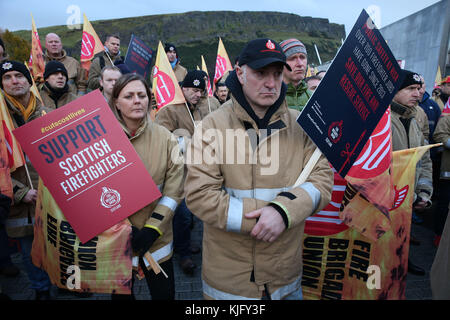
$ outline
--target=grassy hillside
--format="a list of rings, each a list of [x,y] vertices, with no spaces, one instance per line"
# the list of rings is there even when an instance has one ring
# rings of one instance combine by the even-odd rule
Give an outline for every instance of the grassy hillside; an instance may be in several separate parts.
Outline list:
[[[333,58],[345,36],[344,25],[329,23],[328,19],[305,17],[292,14],[275,12],[245,12],[215,11],[213,12],[190,12],[178,14],[155,15],[118,19],[91,21],[94,28],[103,41],[106,34],[117,33],[121,36],[121,53],[125,56],[132,33],[137,36],[153,49],[157,49],[158,41],[174,43],[177,47],[182,64],[189,69],[195,69],[197,65],[201,66],[201,55],[203,54],[211,75],[213,75],[218,42],[218,38],[221,37],[232,63],[245,43],[252,39],[263,37],[268,37],[278,41],[293,37],[301,40],[307,48],[309,55],[309,63],[318,64],[318,60],[314,49],[314,43],[318,48],[323,62]],[[79,58],[81,46],[82,29],[72,31],[65,26],[54,26],[37,29],[43,45],[46,33],[54,32],[61,36],[64,47],[70,55]],[[30,41],[30,29],[13,32],[25,40]]]

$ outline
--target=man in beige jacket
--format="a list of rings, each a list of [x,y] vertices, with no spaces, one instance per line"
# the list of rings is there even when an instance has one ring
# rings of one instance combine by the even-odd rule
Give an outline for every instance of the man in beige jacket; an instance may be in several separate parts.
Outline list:
[[[60,38],[57,34],[53,33],[46,34],[45,43],[46,50],[44,54],[45,63],[47,64],[51,61],[58,61],[64,64],[68,74],[68,78],[67,83],[69,87],[70,92],[75,95],[82,95],[86,92],[86,88],[87,82],[85,78],[85,71],[81,67],[79,61],[68,55],[63,48],[62,43]]]
[[[40,94],[44,104],[47,108],[56,109],[65,105],[77,99],[77,96],[70,91],[68,83],[68,73],[65,67],[61,62],[57,61],[51,61],[46,64],[44,75],[44,83],[40,90]]]
[[[107,36],[104,43],[105,51],[98,53],[93,60],[90,67],[89,72],[87,84],[88,91],[92,91],[96,89],[100,88],[100,80],[101,70],[106,66],[120,65],[124,61],[124,57],[120,56],[120,38],[118,34],[113,34]]]
[[[187,69],[180,64],[180,58],[178,54],[177,49],[173,44],[169,43],[168,42],[165,46],[165,52],[174,72],[178,82],[182,82],[185,77],[187,73]]]
[[[185,184],[186,202],[189,209],[204,223],[203,236],[203,261],[202,270],[203,292],[205,299],[301,299],[302,242],[305,219],[326,206],[330,200],[333,183],[333,174],[325,157],[321,156],[305,183],[293,186],[316,148],[313,142],[296,122],[299,112],[288,108],[285,100],[286,86],[283,82],[283,67],[290,68],[281,47],[272,39],[256,39],[248,43],[239,57],[239,65],[225,81],[231,92],[231,99],[212,114],[206,117],[196,129],[188,149],[187,160],[188,171]]]

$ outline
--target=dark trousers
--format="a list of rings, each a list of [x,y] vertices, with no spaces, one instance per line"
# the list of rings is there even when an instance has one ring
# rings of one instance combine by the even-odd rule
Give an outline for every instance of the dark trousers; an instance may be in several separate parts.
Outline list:
[[[172,258],[167,261],[160,263],[160,267],[164,270],[168,277],[167,279],[162,272],[156,275],[152,269],[148,270],[148,272],[144,273],[145,277],[151,296],[152,300],[175,300],[175,294],[174,275]],[[117,294],[111,294],[111,300],[136,300],[133,292],[135,280],[135,276],[133,272],[131,291],[131,295]]]
[[[180,255],[180,260],[191,257],[190,247],[191,235],[191,227],[193,216],[191,211],[187,208],[186,203],[184,198],[177,208],[174,215],[173,222],[173,230],[174,248],[174,252]]]
[[[13,264],[12,263],[10,256],[10,251],[11,251],[8,245],[8,238],[6,230],[6,228],[0,221],[0,267],[5,267]]]
[[[443,230],[447,217],[449,209],[450,193],[450,179],[440,179],[439,183],[437,201],[435,209],[433,213],[434,231],[436,235],[442,235]]]

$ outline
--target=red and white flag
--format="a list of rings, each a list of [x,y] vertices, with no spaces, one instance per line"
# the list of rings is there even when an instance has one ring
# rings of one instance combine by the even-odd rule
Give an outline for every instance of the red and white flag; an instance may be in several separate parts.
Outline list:
[[[29,65],[31,62],[31,69],[34,80],[38,83],[43,82],[43,74],[45,70],[45,64],[41,45],[37,29],[34,20],[33,16],[31,14],[32,22],[32,30],[31,34],[32,42],[32,47],[30,56]]]
[[[445,104],[442,112],[444,114],[450,114],[450,96],[449,98]]]
[[[95,55],[100,52],[105,50],[103,45],[101,41],[85,14],[83,14],[84,19],[82,39],[81,48],[81,52],[80,59],[82,68],[89,72],[91,62]]]
[[[5,101],[1,89],[0,92],[0,121],[3,131],[5,139],[4,139],[7,151],[9,168],[10,168],[11,172],[15,171],[19,167],[24,165],[25,161],[21,146],[15,137],[11,132],[15,129]]]
[[[208,75],[207,80],[207,86],[208,96],[213,96],[213,91],[211,85],[211,83],[207,68],[203,55],[201,56],[202,62],[202,70]]]
[[[159,42],[157,54],[155,64],[153,71],[153,77],[152,92],[155,97],[157,104],[157,108],[159,109],[169,104],[174,104],[185,103],[185,98],[174,73],[161,42]]]
[[[221,39],[222,38],[219,38],[219,42],[216,61],[215,71],[214,84],[218,82],[226,72],[232,70],[234,66],[232,66],[226,50]]]

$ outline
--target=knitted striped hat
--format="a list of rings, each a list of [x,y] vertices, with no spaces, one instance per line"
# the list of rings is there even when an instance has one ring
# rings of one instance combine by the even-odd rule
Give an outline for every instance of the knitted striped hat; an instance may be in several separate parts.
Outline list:
[[[292,38],[293,39],[288,39],[281,42],[280,45],[282,48],[287,58],[288,58],[292,55],[298,53],[303,53],[307,56],[307,51],[305,46],[300,40]]]

